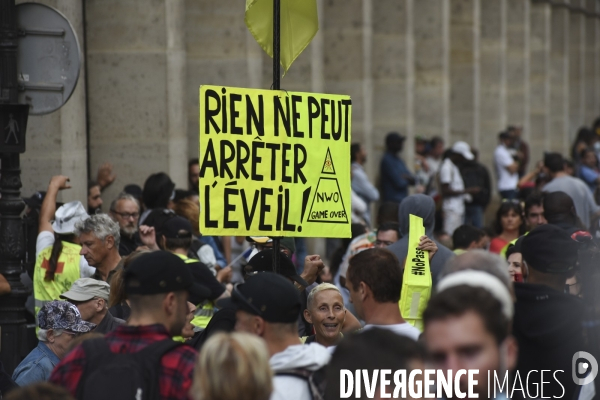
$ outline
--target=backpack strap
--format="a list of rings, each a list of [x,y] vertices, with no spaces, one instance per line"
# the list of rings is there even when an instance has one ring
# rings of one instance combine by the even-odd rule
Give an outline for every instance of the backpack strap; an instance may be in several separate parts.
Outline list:
[[[275,372],[275,376],[290,376],[306,380],[309,386],[310,393],[313,400],[323,400],[326,386],[326,379],[325,366],[315,371],[312,371],[302,368],[283,370]]]
[[[145,381],[150,383],[149,392],[150,399],[158,400],[161,398],[160,393],[160,383],[161,359],[166,353],[183,344],[169,338],[151,344],[131,355],[138,361],[138,364],[144,366],[143,376]]]
[[[147,362],[155,364],[160,363],[161,357],[171,350],[181,345],[181,342],[177,342],[169,338],[151,344],[147,346],[138,352],[134,353],[136,355],[143,358],[145,362]]]
[[[83,391],[86,378],[91,372],[95,370],[98,365],[101,365],[111,358],[117,356],[117,354],[112,352],[107,342],[104,338],[84,340],[81,344],[85,354],[85,360],[86,360],[83,372],[80,378],[76,391],[78,399],[83,398]]]
[[[276,377],[277,376],[290,376],[300,378],[307,380],[309,379],[313,372],[306,369],[302,369],[298,368],[296,369],[292,369],[282,370],[275,372]]]

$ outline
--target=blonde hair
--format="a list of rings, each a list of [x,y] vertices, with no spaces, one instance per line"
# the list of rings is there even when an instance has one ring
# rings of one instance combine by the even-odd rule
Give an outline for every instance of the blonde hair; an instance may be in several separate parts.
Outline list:
[[[341,295],[341,293],[338,287],[332,284],[328,283],[321,283],[312,289],[309,294],[307,300],[307,309],[310,309],[312,307],[316,294],[322,291],[329,290],[333,290],[337,292]]]
[[[194,374],[194,381],[191,394],[194,400],[269,400],[272,390],[272,373],[269,363],[269,355],[265,343],[260,337],[240,332],[218,333],[210,337],[203,347],[197,362]]]

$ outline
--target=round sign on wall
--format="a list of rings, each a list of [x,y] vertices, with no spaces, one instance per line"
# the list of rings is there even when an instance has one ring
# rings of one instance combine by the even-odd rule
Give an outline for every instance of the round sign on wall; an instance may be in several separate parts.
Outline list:
[[[22,3],[17,6],[17,21],[19,33],[17,63],[18,82],[20,86],[19,95],[19,102],[30,105],[30,114],[35,115],[47,114],[55,111],[67,102],[74,90],[78,80],[81,64],[81,54],[78,39],[69,21],[58,11],[51,7],[37,3]]]

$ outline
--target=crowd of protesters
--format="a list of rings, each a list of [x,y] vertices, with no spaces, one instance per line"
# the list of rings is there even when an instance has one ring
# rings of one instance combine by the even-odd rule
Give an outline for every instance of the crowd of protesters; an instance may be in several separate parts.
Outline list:
[[[597,202],[600,179],[600,119],[593,128],[581,128],[568,159],[560,153],[534,154],[521,136],[521,127],[509,127],[499,134],[494,156],[494,176],[478,160],[478,152],[462,140],[447,146],[442,138],[416,138],[415,168],[410,168],[400,156],[406,139],[398,133],[387,134],[378,182],[373,182],[365,171],[366,151],[359,143],[351,145],[352,237],[341,241],[328,257],[306,253],[303,239],[281,238],[279,253],[274,254],[272,237],[209,237],[199,232],[198,159],[188,162],[189,187],[180,190],[165,172],[150,175],[142,186],[129,183],[115,199],[103,199],[103,192],[116,178],[109,163],[99,168],[97,180],[89,183],[87,206],[77,201],[57,203],[58,192],[71,188],[68,176],[53,176],[46,190],[27,199],[26,217],[35,222],[35,262],[22,277],[33,291],[27,305],[39,342],[10,375],[0,366],[0,399],[106,399],[285,400],[338,399],[345,389],[340,370],[421,370],[425,368],[452,371],[477,369],[475,392],[479,398],[554,398],[590,400],[599,392],[593,383],[580,386],[571,378],[573,355],[584,350],[598,357],[600,334],[600,268],[600,207]],[[409,243],[410,214],[422,217],[425,230],[417,248],[428,253],[433,291],[422,317],[422,330],[407,322],[399,307]],[[491,376],[510,374],[509,384],[497,395],[490,395]],[[489,204],[499,204],[493,219],[486,222],[485,214]],[[538,375],[543,370],[552,370],[553,379]],[[466,376],[455,384],[466,390]],[[531,168],[529,161],[537,156],[542,159]],[[386,397],[385,388],[373,398]],[[353,398],[367,398],[367,391]],[[280,268],[273,273],[276,257]]]

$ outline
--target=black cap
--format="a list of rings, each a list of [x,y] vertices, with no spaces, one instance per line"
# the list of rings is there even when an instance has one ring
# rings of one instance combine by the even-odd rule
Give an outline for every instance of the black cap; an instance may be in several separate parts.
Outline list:
[[[217,306],[221,308],[230,307],[250,313],[259,316],[268,322],[275,323],[291,323],[297,321],[301,311],[301,304],[299,292],[289,280],[277,274],[266,272],[249,277],[245,283],[236,285],[233,290],[231,297],[217,301]]]
[[[159,229],[160,233],[167,238],[191,238],[193,230],[192,225],[188,220],[180,216],[176,215],[164,222],[162,226]]]
[[[124,275],[125,291],[127,295],[151,295],[186,290],[197,298],[209,299],[211,295],[211,291],[206,287],[200,284],[194,283],[194,278],[183,260],[175,254],[165,251],[155,251],[143,254],[134,259],[126,270]]]
[[[522,239],[521,252],[524,259],[530,267],[541,272],[548,273],[566,273],[574,268],[578,258],[578,243],[570,237],[566,231],[554,225],[546,224],[537,227]]]
[[[522,244],[525,237],[526,236],[521,236],[513,243],[511,242],[507,247],[505,255],[508,260],[509,256],[515,253],[522,253]]]
[[[26,204],[28,206],[31,208],[40,208],[45,197],[46,193],[45,191],[37,191],[37,192],[33,194],[30,198],[24,198],[23,200]]]
[[[273,249],[267,249],[258,253],[250,259],[246,267],[245,267],[248,272],[251,267],[251,272],[274,272],[273,263]],[[280,262],[279,269],[279,274],[291,279],[305,287],[309,286],[307,282],[297,274],[296,268],[290,259],[284,254],[280,252],[279,255]]]

